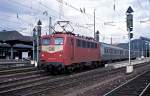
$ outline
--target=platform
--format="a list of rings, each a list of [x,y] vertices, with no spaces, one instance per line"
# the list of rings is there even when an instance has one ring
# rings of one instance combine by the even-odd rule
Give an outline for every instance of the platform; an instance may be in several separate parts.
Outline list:
[[[105,67],[118,68],[123,67],[127,67],[125,66],[129,65],[129,63],[127,59],[126,61],[118,62],[106,64]],[[141,64],[146,62],[150,61],[150,58],[147,58],[141,59],[138,58],[134,60],[131,60],[131,65]]]

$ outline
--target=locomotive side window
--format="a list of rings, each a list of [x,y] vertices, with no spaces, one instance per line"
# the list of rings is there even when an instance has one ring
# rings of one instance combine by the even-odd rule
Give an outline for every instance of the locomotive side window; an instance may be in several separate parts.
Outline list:
[[[77,47],[86,48],[97,48],[98,44],[96,43],[83,40],[81,40],[77,39],[76,42]]]
[[[92,47],[90,48],[94,48],[94,43],[92,41]]]
[[[77,39],[77,46],[80,47],[81,47],[81,40]]]
[[[97,43],[95,43],[95,48],[97,48]]]
[[[87,42],[87,48],[90,48],[90,42]]]
[[[50,43],[50,38],[43,38],[42,41],[42,45],[49,45]]]
[[[82,48],[86,48],[86,43],[83,39],[82,42]]]
[[[59,38],[55,38],[54,42],[56,46],[57,45],[63,45],[64,41],[64,39],[60,37]]]

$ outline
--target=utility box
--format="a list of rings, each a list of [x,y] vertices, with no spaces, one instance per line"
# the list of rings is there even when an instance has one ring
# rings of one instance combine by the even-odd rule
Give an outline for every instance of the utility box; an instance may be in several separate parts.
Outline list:
[[[130,65],[126,66],[126,73],[128,74],[133,72],[133,65]]]
[[[22,59],[28,59],[28,52],[22,52]]]

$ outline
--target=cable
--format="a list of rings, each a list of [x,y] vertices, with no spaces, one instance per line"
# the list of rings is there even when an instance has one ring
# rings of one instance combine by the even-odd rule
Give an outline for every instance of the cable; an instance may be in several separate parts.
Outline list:
[[[20,6],[27,8],[31,10],[34,10],[34,11],[39,12],[39,11],[43,13],[43,11],[38,9],[36,9],[32,7],[33,8],[31,9],[31,7],[28,6],[13,0],[7,0],[9,1]],[[74,23],[76,27],[81,27],[87,29],[87,27],[85,27],[82,25],[75,23]],[[50,16],[54,18],[59,19],[59,17],[53,16],[48,14],[48,16]],[[72,20],[71,21],[73,24]],[[79,25],[81,26],[76,26]],[[63,20],[65,20],[64,18]],[[41,4],[42,4],[42,3],[41,2]],[[45,7],[46,7],[46,6],[45,5]],[[48,7],[47,6],[47,8],[48,8]],[[90,29],[89,28],[89,30],[90,30]]]
[[[16,19],[26,23],[27,24],[31,24],[31,22],[27,22],[29,21],[23,19],[19,17],[18,18],[11,15],[12,16],[1,14],[1,16],[5,16],[5,18],[8,17]]]
[[[12,0],[7,0],[12,2],[13,1],[13,3],[18,4],[16,5],[22,6],[26,8],[29,8],[30,10],[30,7],[21,3],[17,2]],[[49,15],[46,16],[51,17],[52,17],[56,19],[58,19],[60,18],[52,15],[47,14]],[[34,10],[39,12],[39,11],[43,13],[43,11],[36,9],[32,7],[31,11],[32,10]],[[41,4],[48,8],[47,6],[41,3],[39,4]],[[64,18],[63,20],[65,20]]]
[[[1,21],[4,21],[14,23],[20,25],[22,24],[17,22],[12,21],[2,18],[0,18]]]
[[[58,14],[60,13],[55,10],[50,8],[44,4],[40,2],[39,4],[40,4],[44,7],[54,11]],[[62,19],[65,20],[65,18]],[[72,20],[71,21],[73,24]],[[68,18],[67,17],[67,19],[68,19]]]
[[[25,5],[19,2],[12,0],[7,0],[9,1],[20,6],[27,8],[31,10],[38,11],[37,12],[37,13],[41,12],[43,16],[43,13],[44,11],[37,9],[36,9],[32,7],[32,10],[30,7],[30,6]],[[51,15],[51,17],[55,18],[59,18],[58,17]]]

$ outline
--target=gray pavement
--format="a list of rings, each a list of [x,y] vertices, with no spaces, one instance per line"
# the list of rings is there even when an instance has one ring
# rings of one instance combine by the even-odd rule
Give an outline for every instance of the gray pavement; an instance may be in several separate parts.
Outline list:
[[[129,61],[128,60],[126,61],[118,62],[106,64],[105,67],[118,68],[123,67],[127,67],[125,66],[129,65]],[[150,58],[148,57],[146,58],[142,58],[144,59],[138,58],[136,59],[131,61],[131,65],[134,65],[144,63],[150,61]]]

